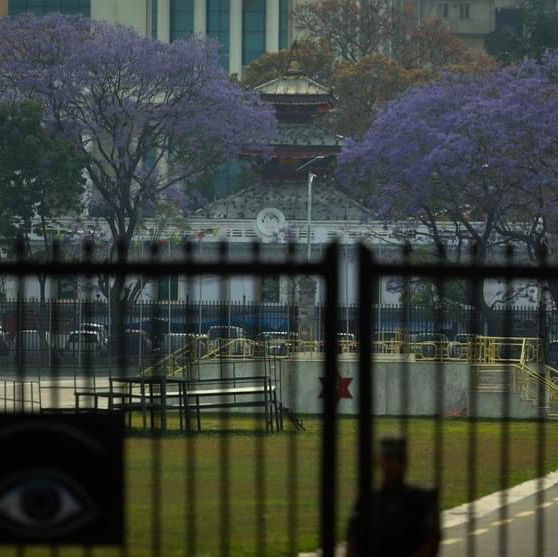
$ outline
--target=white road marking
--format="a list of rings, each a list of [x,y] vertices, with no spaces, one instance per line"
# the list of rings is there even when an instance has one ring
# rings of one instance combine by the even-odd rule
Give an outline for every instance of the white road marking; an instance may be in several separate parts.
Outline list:
[[[541,478],[537,478],[530,480],[506,490],[504,498],[501,491],[490,494],[479,499],[472,503],[466,503],[443,512],[442,517],[443,529],[450,528],[466,523],[470,517],[474,507],[474,517],[479,518],[502,507],[502,501],[506,500],[508,505],[515,503],[538,492],[541,487],[545,490],[558,485],[558,471],[554,471]]]
[[[525,517],[533,515],[536,512],[533,510],[529,510],[531,511],[524,511],[516,514],[515,517]]]
[[[513,519],[511,518],[507,518],[505,519],[497,520],[492,522],[491,525],[492,526],[499,526],[513,522]]]
[[[441,541],[441,544],[444,545],[452,545],[460,542],[464,540],[461,538],[452,538],[450,539],[446,539]]]

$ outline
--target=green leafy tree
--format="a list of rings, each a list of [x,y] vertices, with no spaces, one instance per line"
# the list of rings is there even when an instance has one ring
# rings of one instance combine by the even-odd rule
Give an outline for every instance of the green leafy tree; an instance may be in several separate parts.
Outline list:
[[[540,58],[549,50],[558,49],[558,13],[551,6],[546,4],[541,0],[523,0],[521,7],[521,16],[515,28],[505,27],[496,30],[485,37],[485,48],[489,54],[504,64],[515,64],[526,58]]]
[[[508,28],[501,28],[489,33],[485,38],[485,48],[488,53],[496,59],[506,65],[514,63],[520,60],[524,54],[524,44],[521,35]]]
[[[86,183],[83,176],[84,156],[78,154],[69,142],[51,136],[42,124],[43,111],[39,103],[29,102],[0,104],[0,234],[8,239],[21,238],[24,251],[23,256],[38,259],[52,257],[52,226],[57,217],[80,210],[80,200]],[[39,277],[42,301],[45,297],[45,277]]]
[[[391,100],[410,87],[428,80],[431,76],[429,72],[420,70],[407,70],[396,61],[380,54],[372,54],[364,57],[354,63],[343,62],[336,64],[332,77],[331,83],[338,98],[336,110],[332,112],[328,119],[331,126],[336,132],[342,135],[354,138],[361,138],[373,121],[377,113]]]

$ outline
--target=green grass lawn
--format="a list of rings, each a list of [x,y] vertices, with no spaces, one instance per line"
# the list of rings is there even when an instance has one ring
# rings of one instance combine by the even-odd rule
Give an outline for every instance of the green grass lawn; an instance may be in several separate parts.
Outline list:
[[[220,495],[222,463],[227,454],[229,459],[230,521],[230,555],[255,555],[258,527],[268,546],[267,555],[288,555],[289,543],[295,544],[299,551],[315,549],[318,542],[319,494],[321,426],[317,418],[305,418],[306,432],[289,432],[267,436],[253,433],[253,419],[237,417],[228,425],[231,431],[226,436],[221,433],[219,420],[205,418],[204,423],[205,432],[187,438],[170,435],[158,441],[140,437],[129,437],[126,446],[127,462],[128,554],[134,557],[158,555],[170,557],[186,554],[186,544],[191,531],[185,512],[190,501],[194,505],[196,535],[194,556],[219,555],[221,510],[225,507]],[[444,439],[442,505],[448,509],[468,500],[467,475],[469,422],[459,419],[449,419],[443,422]],[[493,421],[477,423],[477,446],[478,460],[476,497],[498,490],[501,484],[500,443],[501,423]],[[339,533],[341,537],[354,494],[357,476],[356,461],[357,421],[346,418],[339,421]],[[509,485],[513,485],[536,476],[537,423],[513,421],[510,425]],[[434,474],[434,421],[426,419],[408,420],[410,447],[410,480],[421,484],[432,485]],[[161,451],[160,471],[161,501],[161,550],[153,551],[152,523],[153,509],[153,457],[158,447]],[[546,450],[545,471],[558,470],[558,422],[546,424]],[[257,504],[256,473],[258,459],[264,463],[263,476],[265,499],[263,514]],[[378,419],[375,426],[378,434],[398,430],[400,421],[393,419]],[[194,471],[195,499],[190,499],[187,487],[188,467]],[[100,557],[116,557],[120,552],[98,548],[93,554]],[[289,499],[290,482],[296,482],[297,502]],[[289,454],[298,454],[296,470],[289,468]],[[60,555],[83,555],[82,550],[61,550]],[[43,550],[30,550],[27,555],[47,555]],[[289,524],[297,526],[289,530]]]

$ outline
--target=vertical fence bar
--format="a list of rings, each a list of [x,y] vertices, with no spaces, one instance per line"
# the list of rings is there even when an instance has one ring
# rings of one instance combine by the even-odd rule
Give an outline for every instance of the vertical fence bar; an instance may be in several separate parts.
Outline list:
[[[110,304],[114,304],[115,312],[111,310],[111,314],[115,319],[115,327],[112,329],[115,336],[115,342],[111,342],[110,356],[113,357],[113,350],[116,349],[117,365],[117,375],[124,378],[127,374],[129,342],[125,332],[125,321],[127,307],[122,297],[125,284],[127,277],[126,268],[126,264],[128,257],[128,244],[123,240],[118,239],[116,246],[116,253],[115,274],[113,286],[111,283],[111,274],[107,278],[107,287]],[[120,550],[121,557],[126,557],[130,554],[129,531],[129,523],[125,522],[124,527],[125,528],[124,543]],[[112,402],[109,402],[109,408],[112,408]],[[119,297],[115,301],[114,297],[115,295]],[[109,383],[112,391],[112,385],[109,379]],[[118,284],[122,288],[117,288]]]
[[[93,349],[87,341],[87,336],[85,333],[85,327],[82,326],[78,333],[79,346],[83,348],[80,353],[82,357],[85,378],[85,390],[91,392],[95,390],[95,372],[92,366],[93,363],[91,350]],[[91,274],[84,277],[85,285],[85,302],[83,311],[85,323],[91,323],[92,311],[91,302],[92,278]],[[83,260],[87,263],[91,263],[94,255],[94,246],[91,241],[87,240],[83,244]],[[84,556],[89,557],[93,555],[93,547],[86,547],[84,550]],[[57,385],[57,389],[62,389],[57,372],[55,373]],[[74,383],[74,392],[78,391]]]
[[[434,485],[437,491],[438,497],[442,498],[443,476],[444,442],[444,428],[443,423],[445,399],[444,400],[445,390],[445,366],[444,361],[451,356],[450,351],[450,342],[446,345],[443,337],[438,337],[437,333],[441,333],[443,329],[444,311],[447,303],[446,296],[446,284],[438,275],[434,280],[434,289],[436,306],[434,312],[434,339],[439,339],[437,346],[437,357],[435,363],[435,407],[434,412],[435,416],[434,433]],[[440,265],[444,264],[446,257],[444,246],[441,244],[437,245],[438,258]]]
[[[299,470],[298,465],[298,437],[295,430],[288,435],[288,450],[287,493],[289,503],[288,508],[287,524],[288,532],[288,555],[292,557],[297,555],[299,516],[298,508],[299,504],[298,493],[298,474]],[[296,361],[289,361],[289,365],[293,367],[286,376],[289,378],[288,389],[287,394],[290,408],[297,402],[297,381],[293,378],[298,375],[299,367]],[[295,261],[296,245],[291,241],[288,246],[287,257],[287,263],[291,263]],[[285,376],[281,372],[281,382]],[[295,342],[295,349],[299,349],[298,348]],[[283,412],[283,406],[280,411]]]
[[[231,501],[230,476],[230,446],[228,433],[229,415],[226,408],[222,408],[220,412],[220,448],[219,455],[220,459],[219,484],[221,501],[220,514],[220,545],[219,552],[222,557],[227,557],[230,553],[231,529],[231,511],[230,507]],[[222,301],[228,299],[229,274],[226,278],[221,275],[219,282],[219,296],[221,303],[219,309],[219,321],[221,328],[227,319],[226,305]],[[227,338],[218,338],[219,352],[220,375],[222,379],[227,375],[228,367],[225,354],[230,350],[230,330],[228,330]],[[225,265],[228,253],[228,245],[224,242],[220,242],[218,248],[219,264]],[[220,396],[221,402],[224,402],[224,396]]]
[[[23,339],[21,332],[25,327],[25,306],[26,284],[24,276],[19,275],[17,279],[17,303],[16,326],[16,380],[14,383],[14,389],[17,381],[22,381],[25,375],[25,349],[22,343]],[[25,257],[25,248],[22,237],[16,243],[16,260],[21,263]],[[24,557],[26,552],[23,546],[16,547],[16,557]],[[14,415],[17,411],[17,406],[16,395],[14,391],[13,410]],[[55,546],[50,545],[50,555],[54,557],[56,549]]]
[[[337,371],[337,320],[338,298],[338,248],[336,244],[331,244],[327,250],[325,258],[326,299],[325,332],[325,369],[323,419],[321,504],[321,540],[323,551],[323,557],[334,557],[335,549],[335,542],[337,490],[336,480],[337,448],[336,437]]]
[[[400,427],[402,435],[406,438],[408,436],[409,426],[410,394],[410,367],[408,354],[405,353],[400,368],[401,379],[400,400]],[[411,279],[406,273],[403,278],[403,303],[401,307],[402,314],[401,319],[404,339],[403,344],[405,352],[410,352],[412,344],[413,334],[411,331],[410,313]],[[403,247],[401,252],[402,260],[402,265],[407,268],[410,267],[411,247],[407,242]]]
[[[187,423],[187,428],[185,448],[186,469],[185,496],[185,539],[186,555],[191,556],[197,554],[197,516],[196,512],[197,486],[196,478],[197,460],[196,442],[191,430],[191,422],[189,418],[189,411],[187,407],[186,411]],[[192,262],[193,256],[193,244],[187,241],[184,245],[183,259],[185,268]],[[198,299],[198,308],[196,308],[192,302],[192,311],[199,310],[195,312],[198,322],[198,326],[194,332],[198,334],[198,339],[201,339],[200,335],[201,317],[199,309],[202,301]],[[188,395],[193,373],[190,369],[188,380],[186,387],[186,395],[184,403],[189,406],[190,402]],[[194,362],[199,359],[201,340],[194,340]],[[188,276],[187,289],[193,300],[194,283],[192,277]],[[199,275],[200,285],[203,275]],[[188,323],[186,329],[189,330]]]
[[[508,553],[508,504],[507,489],[509,485],[510,436],[511,402],[514,367],[512,362],[503,362],[504,367],[502,384],[503,388],[501,406],[500,466],[500,483],[501,497],[499,515],[500,522],[498,536],[499,553],[500,557],[505,557]],[[512,321],[515,316],[511,302],[513,298],[513,282],[508,275],[505,279],[505,296],[503,332],[504,338],[509,338],[513,336],[512,327]],[[507,244],[505,255],[506,268],[511,269],[513,265],[513,245]],[[513,347],[509,347],[514,358]],[[518,373],[525,373],[520,368]]]
[[[477,399],[478,377],[478,365],[476,369],[472,360],[470,366],[470,378],[468,432],[467,487],[467,495],[469,503],[469,516],[467,524],[467,557],[476,557],[476,538],[474,534],[476,527],[476,507],[475,502],[477,491],[477,480],[476,476],[477,468],[477,422],[478,408]],[[480,321],[482,298],[483,275],[481,271],[478,278],[473,279],[471,286],[470,303],[473,309],[473,316],[472,331],[475,338],[480,336]],[[471,250],[471,262],[478,263],[478,248],[475,244]]]
[[[255,476],[254,474],[256,496],[255,515],[256,530],[255,553],[258,557],[264,557],[266,549],[266,497],[265,468],[266,464],[265,457],[265,439],[263,433],[258,431],[256,426],[255,453]],[[267,344],[264,339],[263,355],[262,361],[257,363],[257,375],[263,377],[267,377],[266,362],[266,350]],[[254,242],[251,247],[252,256],[252,260],[255,264],[262,265],[260,243]],[[269,418],[273,424],[273,416],[267,416],[267,401],[268,393],[266,392],[264,396],[266,403],[264,410],[264,427],[267,433],[268,422]],[[262,292],[263,277],[258,276],[255,278],[256,286],[256,292]],[[261,416],[256,411],[255,418],[256,424],[261,421]],[[263,386],[267,390],[267,380],[264,379]],[[273,354],[269,354],[269,359],[273,358]],[[262,362],[263,364],[263,374],[262,371]],[[271,372],[269,375],[271,381]]]
[[[162,440],[167,428],[168,405],[166,369],[152,368],[152,376],[146,379],[152,382],[152,390],[158,388],[158,393],[150,401],[150,411],[159,417],[158,423],[153,424],[151,432],[151,498],[152,502],[151,515],[152,542],[151,547],[153,556],[162,555],[162,507],[163,503],[162,490]],[[159,315],[160,293],[160,284],[166,277],[159,275],[149,276],[145,282],[144,277],[140,277],[140,295],[143,299],[143,291],[149,283],[153,285],[152,289],[155,293],[154,302],[150,304],[150,310],[147,314],[141,313],[138,330],[138,338],[140,358],[143,350],[145,326],[150,331],[152,343],[160,329]],[[160,260],[160,253],[158,244],[154,242],[150,245],[149,254],[149,259],[152,267],[156,267]],[[139,365],[141,371],[148,370],[152,362],[148,362],[148,353],[140,360]],[[145,325],[143,319],[149,319]],[[141,251],[143,259],[143,248]]]
[[[546,327],[546,305],[548,290],[548,281],[542,280],[539,283],[539,303],[537,319],[539,334],[539,352],[536,359],[536,371],[539,375],[539,380],[537,386],[537,401],[538,409],[537,416],[536,457],[537,493],[535,498],[536,502],[535,517],[536,526],[535,553],[536,557],[543,557],[545,552],[545,522],[544,505],[545,497],[544,484],[546,449],[546,408],[549,403],[547,399],[546,374],[546,344],[547,340]],[[547,265],[547,255],[546,246],[541,245],[540,262],[541,268],[546,269]]]
[[[360,244],[358,258],[358,270],[359,330],[360,348],[358,357],[359,401],[359,412],[358,417],[359,433],[358,437],[359,451],[358,501],[361,506],[361,521],[358,528],[358,538],[359,555],[370,555],[372,549],[370,532],[369,528],[364,527],[364,522],[370,515],[372,501],[370,495],[373,488],[374,469],[373,464],[374,430],[372,426],[375,388],[374,379],[374,355],[372,349],[372,304],[378,301],[372,298],[378,291],[378,276],[374,271],[374,265],[368,250]]]

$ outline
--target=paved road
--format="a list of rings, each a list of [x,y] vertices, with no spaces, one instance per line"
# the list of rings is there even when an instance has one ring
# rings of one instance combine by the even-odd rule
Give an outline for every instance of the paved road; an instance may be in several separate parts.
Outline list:
[[[466,524],[445,529],[443,533],[443,539],[440,557],[470,557],[474,553],[468,553],[470,544],[474,544],[476,556],[534,557],[553,556],[558,556],[558,485],[542,492],[543,501],[540,505],[536,494],[510,505],[507,510],[507,516],[503,519],[501,510],[497,510],[477,519],[473,530]],[[537,553],[537,526],[539,517],[542,518],[543,534],[541,539],[543,546],[541,551]],[[507,536],[506,544],[502,550],[500,538],[503,528]]]

